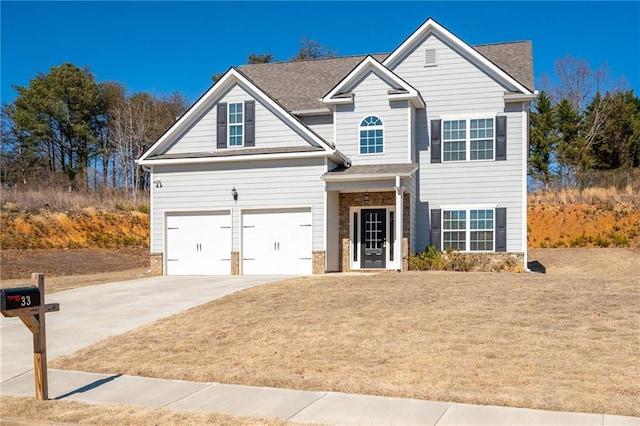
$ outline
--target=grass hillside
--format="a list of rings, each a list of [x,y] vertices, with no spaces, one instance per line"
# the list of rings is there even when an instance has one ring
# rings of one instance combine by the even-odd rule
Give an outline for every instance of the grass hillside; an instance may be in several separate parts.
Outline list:
[[[85,195],[63,191],[5,191],[3,195],[1,219],[0,249],[56,249],[149,247],[149,220],[147,204],[134,204],[124,195]],[[594,188],[548,192],[539,192],[529,195],[528,222],[529,248],[591,247],[627,247],[640,250],[640,192],[629,187],[625,190]],[[142,198],[146,202],[148,195]]]

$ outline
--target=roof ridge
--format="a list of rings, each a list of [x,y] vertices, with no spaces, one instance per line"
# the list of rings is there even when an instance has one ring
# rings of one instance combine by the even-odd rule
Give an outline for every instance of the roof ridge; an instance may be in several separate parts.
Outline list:
[[[532,43],[532,41],[530,40],[517,40],[517,41],[497,42],[479,44],[471,45],[471,47],[480,47],[484,46],[501,45],[509,44],[524,43]]]

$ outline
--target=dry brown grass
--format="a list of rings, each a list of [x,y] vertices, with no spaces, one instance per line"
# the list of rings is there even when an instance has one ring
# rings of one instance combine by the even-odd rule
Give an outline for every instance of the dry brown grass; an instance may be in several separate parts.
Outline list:
[[[581,189],[577,188],[569,188],[560,190],[538,191],[529,194],[528,200],[530,205],[541,204],[568,205],[573,204],[604,205],[608,205],[613,206],[619,204],[630,204],[634,206],[640,206],[640,187],[635,188],[629,185],[622,189],[618,189],[615,187],[593,187]]]
[[[154,377],[418,398],[423,399],[571,411],[640,415],[640,268],[637,255],[623,249],[594,251],[584,250],[561,250],[573,260],[549,249],[538,258],[549,270],[547,275],[437,272],[387,273],[371,276],[332,275],[297,278],[240,292],[100,343],[52,362],[51,367],[106,373],[117,373]]]
[[[190,413],[173,411],[165,409],[140,408],[112,405],[103,405],[97,406],[70,401],[38,401],[31,398],[25,398],[2,396],[0,400],[0,424],[8,426],[39,425],[51,425],[53,421],[57,424],[125,425],[148,426],[171,425],[227,425],[232,426],[266,425],[273,426],[294,424],[274,419],[269,419],[250,417],[236,417],[228,415],[212,413]]]
[[[12,211],[16,212],[35,211],[42,209],[57,212],[78,211],[89,207],[108,210],[148,210],[149,196],[148,192],[140,192],[135,201],[129,193],[120,190],[83,192],[77,191],[70,191],[61,187],[31,188],[16,187],[0,189],[2,211]]]

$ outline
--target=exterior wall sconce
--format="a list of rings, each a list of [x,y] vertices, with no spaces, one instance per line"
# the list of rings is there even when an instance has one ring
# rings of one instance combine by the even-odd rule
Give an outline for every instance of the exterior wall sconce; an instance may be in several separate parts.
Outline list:
[[[369,194],[367,190],[365,190],[364,195],[364,204],[367,205],[369,204]]]
[[[231,191],[231,194],[233,198],[233,200],[237,202],[238,198],[238,193],[234,186]]]
[[[161,180],[158,178],[154,180],[155,187],[158,188],[162,188],[163,186]]]

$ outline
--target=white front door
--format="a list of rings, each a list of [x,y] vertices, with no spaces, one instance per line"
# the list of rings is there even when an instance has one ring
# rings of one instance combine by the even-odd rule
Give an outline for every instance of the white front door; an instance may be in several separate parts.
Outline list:
[[[167,215],[166,222],[167,249],[166,251],[167,275],[231,275],[231,222],[229,213],[224,213],[176,213]]]
[[[308,208],[303,210],[280,210],[244,212],[242,220],[242,273],[246,275],[267,274],[312,274],[312,235],[311,212]]]

